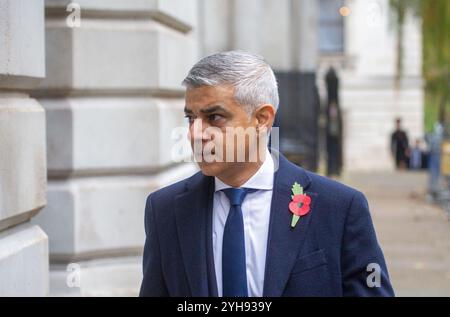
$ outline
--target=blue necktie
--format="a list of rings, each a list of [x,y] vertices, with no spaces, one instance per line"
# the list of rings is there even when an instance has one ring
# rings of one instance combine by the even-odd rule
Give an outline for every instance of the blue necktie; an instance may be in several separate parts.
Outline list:
[[[230,210],[224,228],[222,252],[222,273],[223,297],[248,297],[246,269],[245,242],[243,216],[241,206],[246,194],[255,190],[243,188],[229,188],[223,190],[230,202]]]

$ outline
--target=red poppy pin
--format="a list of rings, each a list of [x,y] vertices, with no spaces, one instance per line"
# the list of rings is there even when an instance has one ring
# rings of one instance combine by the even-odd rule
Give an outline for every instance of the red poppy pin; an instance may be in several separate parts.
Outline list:
[[[302,186],[296,182],[292,187],[292,201],[289,205],[289,210],[293,213],[293,217],[291,223],[291,228],[295,228],[296,225],[301,216],[304,216],[309,213],[310,209],[311,198],[305,194],[304,194]]]

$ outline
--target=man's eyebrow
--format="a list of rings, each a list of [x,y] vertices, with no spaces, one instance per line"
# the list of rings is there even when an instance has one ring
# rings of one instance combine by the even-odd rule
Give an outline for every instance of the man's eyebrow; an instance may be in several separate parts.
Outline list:
[[[221,111],[227,113],[229,112],[223,107],[219,105],[214,105],[212,106],[206,107],[200,110],[200,112],[204,114],[208,114],[213,113],[217,111]]]
[[[230,112],[223,107],[224,106],[216,105],[212,105],[214,106],[209,106],[202,109],[199,111],[203,114],[209,114],[213,113],[217,111],[220,111],[228,114]],[[193,111],[187,107],[185,105],[184,112],[186,114],[193,114]]]

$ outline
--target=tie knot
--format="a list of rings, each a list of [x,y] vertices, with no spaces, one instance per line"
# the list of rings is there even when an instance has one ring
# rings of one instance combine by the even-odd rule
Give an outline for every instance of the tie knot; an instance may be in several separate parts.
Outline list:
[[[234,206],[238,205],[240,206],[244,200],[247,193],[257,191],[253,189],[243,188],[228,188],[222,190],[228,198],[230,202],[230,204]]]

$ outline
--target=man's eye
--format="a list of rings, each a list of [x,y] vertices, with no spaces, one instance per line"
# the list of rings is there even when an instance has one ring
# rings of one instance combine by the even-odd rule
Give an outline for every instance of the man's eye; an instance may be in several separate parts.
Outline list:
[[[209,118],[210,121],[215,121],[219,120],[223,118],[223,116],[218,114],[212,114],[214,115],[210,115]]]
[[[190,124],[192,124],[194,120],[194,118],[193,117],[189,115],[185,115],[185,117]]]

